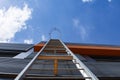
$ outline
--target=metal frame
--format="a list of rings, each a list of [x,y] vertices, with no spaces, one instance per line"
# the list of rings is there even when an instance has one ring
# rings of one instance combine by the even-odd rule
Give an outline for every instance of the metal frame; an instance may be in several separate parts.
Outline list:
[[[45,47],[48,43],[49,43],[50,39],[43,47],[36,55],[28,64],[18,75],[14,80],[22,80],[25,76],[27,71],[30,67],[30,65],[31,67],[33,63],[41,53]]]
[[[83,76],[85,79],[86,80],[99,80],[87,67],[84,63],[75,56],[73,52],[72,54],[72,50],[71,52],[69,48],[68,50],[68,48],[61,40],[57,39],[63,47],[64,49],[65,47],[65,50],[68,55],[69,57],[70,55],[70,60],[72,60],[74,64],[75,63],[79,63],[74,65],[78,66],[77,67],[77,68]],[[46,47],[48,43],[49,45],[49,42],[53,39],[50,39],[43,47],[36,55],[28,64],[18,75],[14,80],[23,80],[23,79],[25,76],[28,70],[29,68],[30,70],[30,68],[33,64],[40,56],[40,55],[42,52],[42,50],[43,52]],[[56,57],[52,56],[52,59],[56,59],[54,61],[54,74],[57,75],[58,71],[58,62]],[[45,56],[45,60],[47,57],[49,56]],[[51,60],[51,57],[50,58]]]
[[[88,68],[84,63],[78,59],[74,54],[74,53],[72,53],[72,51],[70,49],[68,49],[68,47],[61,40],[60,41],[66,49],[67,52],[68,54],[73,56],[73,59],[74,59],[73,62],[76,62],[80,64],[76,64],[76,65],[79,68],[81,67],[81,68],[84,68],[84,70],[80,70],[80,72],[82,73],[83,76],[85,77],[91,77],[91,79],[86,79],[86,80],[99,80]],[[75,61],[74,61],[75,60]]]

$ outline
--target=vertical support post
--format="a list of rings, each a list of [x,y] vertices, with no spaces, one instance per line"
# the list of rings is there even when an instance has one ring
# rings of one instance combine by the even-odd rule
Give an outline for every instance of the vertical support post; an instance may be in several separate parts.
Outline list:
[[[54,61],[54,75],[57,76],[58,74],[58,60],[56,58]]]
[[[54,50],[54,56],[56,54],[56,50]]]

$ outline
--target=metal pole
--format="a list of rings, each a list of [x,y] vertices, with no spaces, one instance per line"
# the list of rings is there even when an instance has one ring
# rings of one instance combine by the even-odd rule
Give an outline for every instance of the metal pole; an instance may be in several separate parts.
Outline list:
[[[43,47],[36,55],[28,64],[18,75],[14,80],[23,80],[23,79],[25,76],[28,70],[32,65],[33,63],[37,58],[43,50],[47,44],[48,44],[50,40],[43,46]]]
[[[71,54],[76,61],[78,63],[79,63],[82,68],[84,68],[84,72],[83,70],[82,74],[85,78],[86,77],[91,77],[92,79],[93,80],[99,80],[89,69],[85,64],[74,55],[74,53],[71,53],[73,52],[69,49],[68,48],[61,40],[60,41],[66,49],[68,54]],[[85,80],[89,80],[91,79],[87,79]]]

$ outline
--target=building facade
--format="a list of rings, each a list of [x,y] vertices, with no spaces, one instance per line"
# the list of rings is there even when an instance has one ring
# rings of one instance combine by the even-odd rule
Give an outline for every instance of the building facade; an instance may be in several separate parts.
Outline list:
[[[102,45],[84,44],[76,43],[64,42],[64,43],[85,66],[100,80],[120,80],[120,68],[119,70],[120,64],[120,46],[106,45]],[[89,76],[85,78],[80,72],[74,63],[78,64],[77,63],[77,62],[70,61],[72,56],[68,56],[64,58],[66,51],[65,49],[60,47],[62,47],[61,44],[57,43],[49,43],[49,45],[41,52],[42,54],[38,57],[43,60],[34,62],[34,64],[32,67],[31,66],[27,72],[27,76],[31,77],[31,79],[29,78],[24,80],[33,80],[38,79],[36,80],[43,79],[56,79],[63,79],[82,80],[95,80],[89,77]],[[14,80],[16,76],[18,76],[21,72],[31,61],[43,48],[46,43],[47,42],[41,42],[35,45],[33,44],[24,44],[4,43],[0,43],[0,78],[4,80]],[[54,53],[55,57],[52,56],[52,58],[48,56],[47,57],[43,55],[53,55]],[[51,49],[55,50],[52,53]],[[52,45],[50,44],[55,45],[55,46],[50,46]],[[56,62],[55,64],[55,60],[58,60]],[[36,76],[37,76],[37,78],[33,78]],[[60,45],[58,46],[56,46],[56,45]],[[57,49],[57,50],[54,49],[58,48]],[[38,73],[39,75],[39,76],[37,75]],[[33,70],[34,67],[34,72]],[[61,56],[62,54],[62,58]]]

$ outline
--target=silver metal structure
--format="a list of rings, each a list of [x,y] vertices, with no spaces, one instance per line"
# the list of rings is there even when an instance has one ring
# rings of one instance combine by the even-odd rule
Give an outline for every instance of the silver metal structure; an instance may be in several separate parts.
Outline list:
[[[50,39],[54,38],[52,36],[53,32],[57,32],[58,34],[59,39],[60,39],[62,34],[61,35],[61,31],[57,28],[56,27],[52,29],[49,34]]]
[[[23,76],[24,78],[27,71],[30,67],[30,65],[31,67],[33,63],[37,58],[43,50],[48,43],[49,41],[43,46],[43,47],[36,55],[28,64],[18,75],[14,80],[23,80]]]
[[[73,59],[74,64],[76,62],[80,64],[78,65],[77,63],[76,65],[79,69],[80,67],[84,69],[82,70],[80,70],[80,71],[84,77],[91,77],[91,79],[85,79],[88,80],[99,80],[88,68],[82,61],[77,58],[77,56],[75,56],[73,52],[60,40],[60,41],[64,46],[66,49],[68,54],[72,55],[74,60]]]
[[[72,51],[71,52],[69,48],[68,50],[68,48],[61,40],[57,39],[50,39],[36,55],[28,64],[18,75],[14,80],[22,80],[27,79],[31,80],[32,78],[32,80],[39,79],[56,79],[54,80],[59,79],[70,79],[74,80],[72,79],[87,80],[99,80],[87,67],[84,63],[77,58]],[[46,68],[45,67],[41,69],[40,67],[36,67],[35,65],[37,64],[37,66],[41,66],[42,64],[42,62],[39,62],[43,60],[44,60],[43,64],[52,64],[53,66],[52,68],[50,67],[51,65]],[[44,75],[43,73],[43,75],[37,72],[40,72],[49,71],[51,70],[53,71],[53,75],[51,75],[52,73],[48,75]],[[71,66],[73,67],[67,67],[65,66],[61,68],[60,66],[61,66],[65,64],[66,66],[66,62],[68,64],[74,63]],[[65,75],[61,75],[60,71],[64,72],[65,70],[66,72],[66,74]],[[75,74],[76,74],[75,71],[77,71],[80,73],[76,75],[72,75]],[[31,73],[28,72],[30,71],[33,70],[33,72]],[[70,71],[71,75],[70,74],[66,75],[68,73],[69,73]],[[52,61],[53,61],[53,63],[49,62]],[[45,61],[48,60],[47,62]],[[32,76],[27,76],[30,75]],[[60,65],[59,64],[60,62]]]

